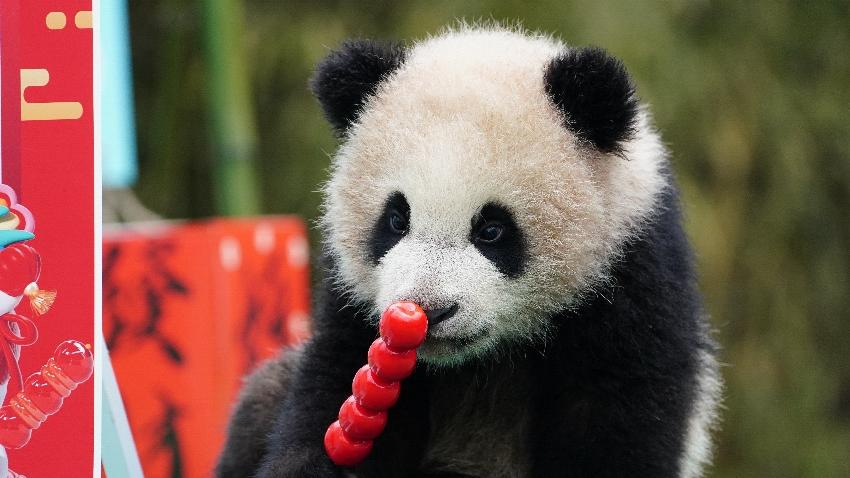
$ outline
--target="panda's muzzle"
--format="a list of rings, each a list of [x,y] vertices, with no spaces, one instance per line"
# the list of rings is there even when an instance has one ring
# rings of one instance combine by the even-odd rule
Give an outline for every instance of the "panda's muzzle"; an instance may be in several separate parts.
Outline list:
[[[457,303],[455,303],[448,307],[442,308],[425,309],[425,313],[428,319],[428,325],[431,327],[450,318],[455,315],[459,307]]]

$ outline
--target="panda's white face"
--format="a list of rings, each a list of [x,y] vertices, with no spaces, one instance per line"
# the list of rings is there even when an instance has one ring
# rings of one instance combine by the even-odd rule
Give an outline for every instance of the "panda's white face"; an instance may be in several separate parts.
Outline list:
[[[440,365],[458,363],[522,341],[545,336],[550,316],[604,284],[609,266],[649,212],[664,182],[660,169],[664,152],[644,113],[639,113],[637,135],[622,147],[623,159],[589,147],[563,126],[564,118],[544,91],[543,72],[547,63],[566,47],[550,39],[501,30],[469,30],[445,34],[412,47],[403,65],[379,87],[369,100],[334,159],[322,221],[327,245],[337,262],[339,283],[359,300],[373,305],[376,319],[379,312],[396,300],[413,300],[431,312],[428,338],[419,353],[423,360]]]

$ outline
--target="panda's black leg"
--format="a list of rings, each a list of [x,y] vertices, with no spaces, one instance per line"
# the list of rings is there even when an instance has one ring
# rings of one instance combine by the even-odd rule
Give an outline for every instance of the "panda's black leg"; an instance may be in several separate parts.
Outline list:
[[[300,354],[299,349],[286,349],[277,356],[260,365],[253,373],[246,378],[229,423],[226,443],[216,468],[215,476],[219,478],[239,478],[253,475],[257,469],[267,446],[266,439],[278,415]]]
[[[335,477],[344,475],[330,461],[323,448],[323,438],[328,426],[335,420],[340,406],[351,393],[351,380],[355,373],[366,361],[366,352],[371,341],[375,336],[375,331],[368,329],[361,318],[353,316],[353,312],[341,313],[339,306],[344,309],[345,303],[335,302],[326,306],[323,317],[317,317],[315,322],[316,328],[313,338],[305,345],[304,351],[290,383],[290,389],[280,408],[268,439],[268,445],[257,478],[307,477]]]
[[[678,476],[696,384],[694,365],[687,353],[668,355],[650,353],[651,345],[635,348],[646,353],[633,355],[627,347],[586,347],[591,338],[581,336],[580,328],[591,329],[596,325],[576,319],[574,328],[568,331],[585,347],[579,354],[564,334],[560,338],[560,346],[553,345],[535,370],[535,394],[531,437],[532,442],[533,476],[583,478],[588,477],[673,478]],[[617,338],[616,343],[625,343],[626,338]],[[587,330],[592,334],[599,335],[599,331]]]
[[[640,396],[646,391],[631,389],[622,395],[603,397],[595,394],[566,400],[558,407],[549,406],[542,409],[536,428],[533,476],[545,477],[606,478],[624,477],[639,478],[673,478],[679,476],[679,463],[682,452],[683,420],[678,414],[678,406],[671,408],[664,402],[665,398],[655,394],[649,399]]]
[[[352,476],[360,478],[390,478],[414,475],[414,471],[418,468],[427,438],[427,395],[424,390],[424,371],[419,371],[403,382],[401,398],[390,411],[389,422],[385,431],[375,442],[371,455],[364,463],[353,470],[353,475],[334,466],[327,457],[323,445],[323,437],[328,425],[335,420],[340,406],[351,392],[351,381],[357,369],[365,363],[368,346],[374,338],[374,331],[358,331],[356,327],[347,330],[319,331],[305,348],[276,421],[269,437],[267,450],[257,478],[310,477],[318,478]]]
[[[429,409],[426,374],[423,366],[419,366],[413,375],[402,382],[400,399],[389,411],[388,423],[385,430],[375,441],[371,455],[364,463],[355,469],[358,478],[381,478],[416,477],[425,452],[429,433]]]

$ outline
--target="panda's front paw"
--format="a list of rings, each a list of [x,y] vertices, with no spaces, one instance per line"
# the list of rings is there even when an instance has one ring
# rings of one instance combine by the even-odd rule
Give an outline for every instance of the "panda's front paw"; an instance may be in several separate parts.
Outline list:
[[[291,451],[283,455],[274,457],[266,456],[255,478],[347,478],[354,475],[347,474],[333,464],[323,450],[319,452],[311,451]]]

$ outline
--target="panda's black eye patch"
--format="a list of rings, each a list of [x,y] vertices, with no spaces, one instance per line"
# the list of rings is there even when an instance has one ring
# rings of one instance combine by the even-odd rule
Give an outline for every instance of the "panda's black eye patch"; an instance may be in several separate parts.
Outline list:
[[[409,229],[410,215],[410,208],[403,194],[399,192],[394,192],[389,196],[379,217],[373,226],[369,241],[369,249],[370,259],[375,264],[406,235]]]
[[[470,241],[479,251],[482,255],[495,264],[502,273],[509,277],[516,277],[522,273],[527,260],[525,239],[510,210],[503,206],[495,203],[487,203],[481,208],[480,212],[473,217],[470,233]]]

